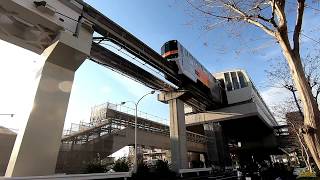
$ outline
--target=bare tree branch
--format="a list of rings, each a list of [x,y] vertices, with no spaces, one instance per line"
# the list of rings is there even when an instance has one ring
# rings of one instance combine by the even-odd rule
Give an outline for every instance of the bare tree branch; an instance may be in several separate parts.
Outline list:
[[[204,10],[194,5],[190,0],[186,0],[187,3],[195,9],[199,11],[200,11],[200,12],[213,17],[225,19],[230,20],[237,18],[238,17],[233,17],[225,16],[217,15]]]
[[[284,8],[285,10],[285,0],[274,0],[274,2],[275,12],[278,18],[278,22],[279,26],[278,25],[279,29],[278,27],[279,32],[284,31],[286,31],[282,33],[287,33],[287,25],[285,12]]]
[[[297,0],[298,4],[297,9],[297,14],[296,23],[293,35],[293,41],[294,45],[293,50],[296,55],[299,53],[300,49],[300,36],[302,25],[303,16],[304,12],[305,4],[305,0]]]
[[[297,128],[295,124],[292,122],[291,121],[291,120],[287,118],[287,123],[289,123],[292,127],[293,130],[296,135],[298,140],[301,147],[300,150],[302,154],[303,161],[304,161],[308,169],[311,170],[310,158],[309,157],[308,151],[303,141],[303,135],[301,138],[301,135],[299,133],[299,128]],[[305,156],[306,154],[307,158]]]
[[[259,22],[255,20],[244,12],[237,8],[233,5],[228,4],[224,4],[225,6],[234,11],[234,12],[239,14],[243,20],[260,28],[268,34],[272,36],[273,37],[275,37],[275,32],[266,26]]]

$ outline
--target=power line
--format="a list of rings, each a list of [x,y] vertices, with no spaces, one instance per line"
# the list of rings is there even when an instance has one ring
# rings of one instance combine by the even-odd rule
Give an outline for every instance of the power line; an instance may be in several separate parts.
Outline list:
[[[320,12],[320,9],[318,9],[308,5],[305,5],[306,8],[309,8],[313,10],[318,11]]]
[[[128,53],[130,52],[125,51],[127,52],[122,51],[125,49],[121,48],[118,48],[110,44],[105,43],[101,42],[103,43],[98,43],[100,44],[108,46],[113,48],[119,52],[120,52],[133,60],[145,67],[155,73],[159,75],[160,76],[165,78],[165,76],[159,71],[157,71],[150,67],[146,65],[146,63],[139,62],[142,61],[137,57],[130,54]]]
[[[304,6],[305,8],[309,8],[313,10],[318,11],[320,12],[320,9],[315,8],[309,5],[305,4]],[[288,2],[290,1],[286,2],[292,4],[296,5],[296,3],[292,2]]]
[[[320,41],[318,41],[302,33],[301,34],[301,35],[319,44],[320,44]]]
[[[149,85],[148,84],[138,80],[122,72],[121,71],[111,67],[109,65],[98,61],[93,58],[88,58],[92,61],[96,63],[106,67],[113,71],[118,73],[132,80],[148,87],[154,90],[158,90],[157,89]]]

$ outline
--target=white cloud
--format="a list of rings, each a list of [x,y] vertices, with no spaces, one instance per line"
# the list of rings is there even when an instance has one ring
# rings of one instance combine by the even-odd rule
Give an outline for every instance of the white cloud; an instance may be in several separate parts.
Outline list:
[[[265,90],[261,91],[261,95],[268,106],[270,107],[280,103],[283,102],[289,98],[291,98],[290,92],[288,90],[281,88],[271,87]]]
[[[100,90],[103,94],[110,95],[110,94],[112,91],[110,87],[108,86],[102,86],[100,89]]]

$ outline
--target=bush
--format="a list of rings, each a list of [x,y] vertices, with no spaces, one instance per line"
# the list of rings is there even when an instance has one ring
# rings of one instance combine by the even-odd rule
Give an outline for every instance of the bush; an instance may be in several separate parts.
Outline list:
[[[143,162],[138,162],[137,169],[136,173],[134,175],[133,173],[133,178],[139,180],[147,180],[151,178],[152,177],[150,173],[150,169],[147,164],[146,164]]]
[[[150,167],[145,163],[143,162],[139,162],[138,164],[137,171],[134,175],[133,173],[133,179],[142,180],[151,180],[149,179],[156,180],[165,180],[176,179],[176,177],[175,173],[170,170],[169,167],[168,163],[167,161],[157,160],[155,165]]]
[[[86,172],[87,173],[101,173],[105,172],[105,166],[101,165],[103,164],[97,163],[89,163],[88,165],[87,163]]]
[[[124,157],[119,159],[118,159],[113,166],[113,168],[112,169],[116,172],[128,172],[129,170],[129,164],[126,158]]]
[[[169,166],[167,161],[159,160],[157,160],[155,166],[155,173],[162,174],[168,173],[170,171]]]
[[[155,167],[155,172],[154,172],[156,176],[156,177],[168,179],[168,178],[170,179],[174,179],[176,175],[175,174],[174,172],[170,170],[169,165],[167,161],[159,160],[157,160]]]

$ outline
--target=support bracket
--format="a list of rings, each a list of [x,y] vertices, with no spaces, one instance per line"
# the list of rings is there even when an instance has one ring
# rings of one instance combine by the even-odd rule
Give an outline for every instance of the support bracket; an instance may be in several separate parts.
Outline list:
[[[174,99],[180,98],[187,93],[185,92],[187,91],[171,91],[169,92],[162,92],[159,94],[158,95],[158,101],[165,103],[169,103],[167,102]]]

